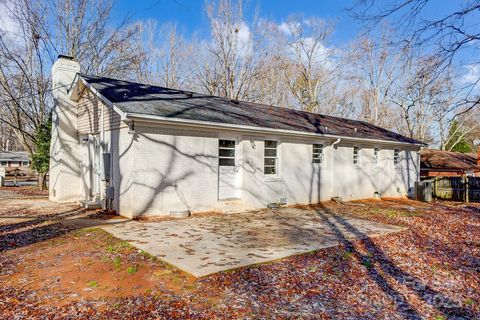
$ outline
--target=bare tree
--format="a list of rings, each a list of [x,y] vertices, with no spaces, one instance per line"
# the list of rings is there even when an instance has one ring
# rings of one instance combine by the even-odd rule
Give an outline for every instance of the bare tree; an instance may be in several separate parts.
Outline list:
[[[116,77],[135,77],[135,70],[142,61],[144,56],[141,46],[138,40],[140,28],[139,24],[130,24],[127,16],[117,25],[113,27],[111,19],[114,0],[44,0],[49,2],[49,8],[53,19],[53,23],[44,27],[45,29],[52,30],[52,37],[46,40],[51,44],[56,52],[70,55],[80,62],[83,72],[89,74],[106,75]]]
[[[331,23],[315,18],[306,19],[302,17],[296,17],[292,16],[285,22],[277,26],[275,43],[278,62],[283,73],[283,78],[296,107],[311,112],[328,112],[329,105],[335,105],[336,101],[332,100],[332,86],[336,77],[339,65],[334,57],[334,50],[327,47],[327,41],[333,30]]]
[[[260,30],[260,24],[256,19],[250,24],[244,19],[243,12],[244,7],[242,1],[221,0],[207,4],[206,9],[211,29],[211,40],[202,42],[199,46],[208,48],[202,52],[198,52],[199,58],[195,74],[199,87],[209,93],[233,99],[239,99],[256,102],[259,98],[254,86],[262,77],[261,71],[267,55],[263,40],[263,34]]]
[[[453,107],[456,102],[456,97],[455,92],[450,74],[445,72],[438,73],[432,72],[433,68],[437,63],[436,59],[432,57],[423,57],[407,53],[403,55],[404,60],[399,70],[396,74],[396,80],[389,99],[400,111],[395,119],[396,127],[398,131],[410,137],[425,142],[438,142],[442,144],[442,137],[445,125],[450,121],[449,116]],[[440,141],[435,141],[434,132],[440,132]]]
[[[353,16],[365,23],[368,31],[373,29],[387,19],[393,20],[393,28],[397,29],[398,42],[421,50],[425,48],[436,58],[437,64],[434,68],[448,70],[460,55],[472,57],[468,63],[472,66],[479,66],[480,62],[475,54],[480,48],[480,31],[474,22],[480,19],[480,0],[464,1],[456,2],[456,8],[437,17],[433,18],[430,13],[432,8],[438,5],[434,0],[397,0],[386,2],[375,0],[358,0],[351,10]],[[468,112],[480,105],[480,96],[477,91],[480,78],[478,73],[468,85],[469,89],[466,93],[461,104],[463,113]]]
[[[360,84],[359,95],[360,112],[359,117],[364,120],[380,126],[392,127],[393,125],[389,100],[392,88],[395,82],[399,64],[399,56],[391,52],[388,43],[388,35],[385,31],[378,42],[374,41],[370,39],[364,38],[354,43],[350,59],[350,66],[353,68],[356,79]]]
[[[137,75],[140,80],[146,82],[171,88],[184,89],[191,89],[191,66],[194,56],[194,49],[192,43],[187,43],[182,35],[178,33],[176,24],[169,23],[159,27],[156,21],[150,20],[142,23],[141,29],[143,34],[142,39],[145,55]]]
[[[38,1],[28,0],[1,0],[0,4],[7,13],[8,23],[0,23],[0,121],[14,132],[23,148],[32,155],[35,151],[33,145],[35,131],[47,121],[53,104],[51,91],[58,88],[51,88],[50,69],[57,54],[64,53],[69,54],[81,62],[84,67],[83,72],[117,76],[128,76],[143,54],[135,45],[136,28],[127,25],[126,21],[116,28],[109,26],[112,5],[112,1],[77,0],[73,1],[45,0]]]

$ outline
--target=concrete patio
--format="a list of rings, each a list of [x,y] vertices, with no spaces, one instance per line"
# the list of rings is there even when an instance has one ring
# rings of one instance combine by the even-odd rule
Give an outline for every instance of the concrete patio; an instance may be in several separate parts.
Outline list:
[[[369,221],[330,215],[322,210],[306,210],[291,208],[218,216],[191,218],[179,220],[156,222],[146,222],[128,221],[111,225],[101,226],[104,230],[161,259],[197,277],[253,264],[265,262],[323,248],[336,246],[346,239],[351,240],[386,234],[403,230],[401,227],[377,223]]]

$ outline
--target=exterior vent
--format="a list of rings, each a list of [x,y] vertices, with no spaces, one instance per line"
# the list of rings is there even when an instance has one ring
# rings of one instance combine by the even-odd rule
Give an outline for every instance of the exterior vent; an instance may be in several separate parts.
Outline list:
[[[177,218],[185,218],[190,216],[191,214],[192,213],[188,210],[183,210],[185,211],[170,211],[170,216]]]

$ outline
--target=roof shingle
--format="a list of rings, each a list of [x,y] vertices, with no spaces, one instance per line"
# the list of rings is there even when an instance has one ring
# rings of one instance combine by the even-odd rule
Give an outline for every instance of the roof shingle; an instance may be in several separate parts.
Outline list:
[[[189,120],[248,126],[263,128],[290,130],[302,132],[369,139],[383,140],[396,142],[420,144],[420,142],[377,126],[361,121],[306,112],[292,109],[234,100],[213,96],[172,89],[156,86],[103,77],[80,74],[83,79],[103,96],[125,113],[131,113]]]

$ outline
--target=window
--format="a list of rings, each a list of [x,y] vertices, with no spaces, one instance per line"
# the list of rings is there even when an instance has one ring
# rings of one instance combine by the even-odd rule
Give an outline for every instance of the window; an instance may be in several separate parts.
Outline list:
[[[313,144],[313,154],[312,163],[324,164],[323,163],[323,144]]]
[[[278,172],[278,168],[277,145],[277,141],[272,141],[267,140],[265,141],[264,154],[264,174],[267,175],[276,175]]]
[[[374,148],[373,153],[373,163],[375,164],[379,164],[379,148]]]
[[[355,164],[359,164],[359,147],[354,147],[353,150],[353,163]]]
[[[233,140],[219,140],[219,166],[235,166],[235,141]]]
[[[29,166],[29,161],[22,161],[22,166],[27,167]]]
[[[394,155],[393,159],[394,165],[399,165],[399,149],[395,149],[394,151]]]
[[[7,161],[0,161],[0,166],[5,167],[9,164],[8,163]]]

